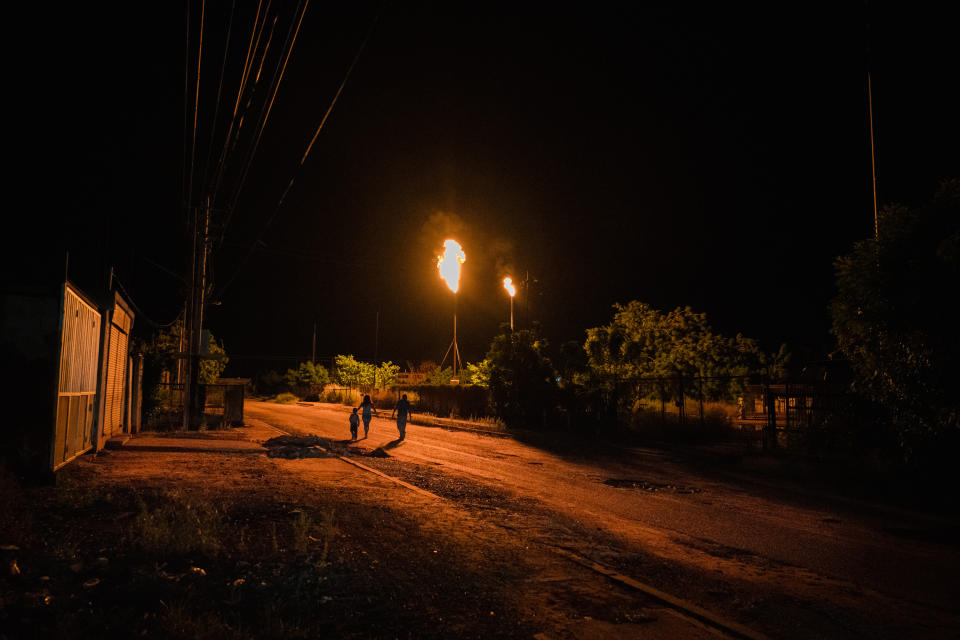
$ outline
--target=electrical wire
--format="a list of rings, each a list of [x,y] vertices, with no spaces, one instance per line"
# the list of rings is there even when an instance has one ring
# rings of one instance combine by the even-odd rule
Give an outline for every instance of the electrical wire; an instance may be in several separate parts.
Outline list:
[[[319,135],[345,87],[358,61],[366,47],[380,16],[379,9],[362,42],[320,123],[292,175],[278,202],[263,228],[250,247],[248,251],[226,283],[221,289],[218,297],[222,297],[227,288],[233,283],[243,267],[252,255],[259,243],[276,218],[281,209],[286,197],[294,185],[297,176],[302,169]]]
[[[187,0],[186,7],[186,23],[184,69],[184,94],[183,127],[182,168],[181,193],[182,206],[185,211],[188,205],[187,188],[187,148],[189,113],[189,80],[190,58],[189,54],[190,48],[190,23],[191,13],[189,0]]]
[[[203,177],[201,181],[201,188],[206,190],[207,186],[207,181],[213,149],[213,143],[215,138],[216,128],[220,107],[224,80],[226,73],[226,64],[228,59],[232,32],[232,28],[236,4],[236,0],[232,0],[230,14],[226,36],[223,58],[219,80],[214,112],[211,124],[211,129],[205,163]]]
[[[220,242],[222,243],[225,232],[234,212],[260,142],[282,81],[310,0],[306,0],[299,5],[299,18],[292,22],[281,55],[281,60],[278,64],[269,90],[268,88],[269,99],[261,113],[253,144],[239,179],[238,185],[227,207],[227,212],[220,231]]]
[[[242,112],[238,123],[237,117],[254,57],[258,48],[263,26],[265,25],[270,5],[269,1],[266,9],[263,13],[263,23],[260,22],[261,12],[263,2],[260,0],[252,29],[235,102],[231,116],[231,120],[224,138],[224,143],[218,159],[213,186],[208,189],[212,199],[215,203],[226,164],[232,148],[236,145],[243,119]]]
[[[205,14],[205,0],[202,0],[201,7],[200,34],[200,38],[198,46],[197,68],[194,111],[192,131],[192,138],[190,158],[190,171],[188,180],[187,199],[187,206],[190,207],[193,196],[193,180],[196,149],[197,121],[198,116],[199,98],[200,76],[202,56],[203,37]]]
[[[153,320],[139,308],[132,297],[114,272],[113,277],[113,281],[123,293],[127,301],[136,313],[138,318],[142,318],[147,324],[154,328],[165,328],[173,325],[178,321],[181,312],[178,312],[177,316],[171,321],[167,323],[159,323]]]

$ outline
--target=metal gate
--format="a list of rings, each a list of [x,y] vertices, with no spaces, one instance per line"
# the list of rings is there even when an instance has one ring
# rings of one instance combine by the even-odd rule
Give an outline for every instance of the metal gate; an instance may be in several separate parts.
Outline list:
[[[55,470],[92,447],[92,429],[97,386],[97,367],[99,358],[101,315],[94,307],[86,302],[68,284],[64,286],[61,304],[60,351],[58,395],[51,464]]]
[[[104,422],[102,432],[106,439],[124,432],[125,398],[129,332],[132,318],[116,301],[112,310],[109,333],[104,394]]]

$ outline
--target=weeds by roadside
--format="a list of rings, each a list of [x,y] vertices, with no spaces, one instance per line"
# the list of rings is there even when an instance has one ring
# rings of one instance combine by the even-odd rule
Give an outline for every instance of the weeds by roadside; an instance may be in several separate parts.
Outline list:
[[[208,554],[215,554],[221,547],[221,530],[223,526],[223,516],[210,501],[201,501],[188,498],[178,491],[170,491],[162,496],[158,505],[150,509],[141,497],[139,501],[140,511],[135,522],[136,533],[134,537],[144,549],[159,554],[182,554],[196,551]]]
[[[271,401],[275,403],[282,404],[293,404],[299,401],[299,398],[295,395],[291,393],[280,393],[275,396]]]
[[[319,520],[315,522],[305,511],[299,511],[292,525],[293,550],[299,555],[306,555],[315,545],[319,545],[318,562],[322,563],[326,561],[330,541],[334,533],[334,515],[332,511],[321,512]]]

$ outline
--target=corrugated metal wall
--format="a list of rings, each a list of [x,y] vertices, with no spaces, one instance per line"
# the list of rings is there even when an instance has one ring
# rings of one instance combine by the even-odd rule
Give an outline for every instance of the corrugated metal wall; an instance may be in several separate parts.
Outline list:
[[[107,438],[122,433],[124,428],[125,400],[128,346],[128,332],[130,328],[132,318],[116,303],[111,316],[108,353],[106,383],[104,391],[105,408],[103,433]]]
[[[97,367],[99,359],[99,350],[101,315],[95,308],[85,302],[69,285],[65,285],[61,309],[61,341],[57,411],[52,459],[52,468],[57,468],[90,448],[92,444],[92,430],[97,383]]]

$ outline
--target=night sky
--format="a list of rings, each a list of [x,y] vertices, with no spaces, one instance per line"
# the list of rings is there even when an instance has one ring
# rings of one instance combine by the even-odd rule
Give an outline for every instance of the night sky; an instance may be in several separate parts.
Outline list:
[[[686,305],[706,313],[717,330],[757,337],[769,349],[785,341],[801,359],[822,357],[830,348],[826,307],[833,291],[831,260],[873,232],[866,69],[872,67],[880,202],[922,203],[944,178],[960,175],[955,17],[933,9],[770,3],[747,8],[672,3],[627,11],[620,5],[413,3],[346,3],[337,9],[315,1],[309,7],[263,136],[213,262],[214,301],[205,323],[233,355],[230,372],[249,376],[264,357],[309,357],[314,322],[319,323],[318,356],[351,353],[365,359],[440,360],[452,337],[453,296],[436,274],[436,257],[448,235],[460,241],[467,255],[458,303],[460,349],[465,361],[479,360],[510,310],[501,277],[530,278],[515,302],[519,325],[538,320],[553,344],[584,339],[584,329],[610,321],[612,303],[638,299],[663,309]],[[29,61],[13,69],[20,123],[13,137],[24,146],[16,175],[29,195],[9,231],[18,241],[5,257],[7,279],[63,272],[65,249],[71,252],[70,276],[91,293],[103,285],[110,265],[146,320],[169,323],[183,304],[187,238],[183,206],[185,6],[179,3],[119,8],[81,7],[17,20],[32,36]],[[198,129],[197,183],[205,168],[230,2],[207,4]],[[256,3],[239,2],[222,95],[232,102]],[[302,170],[298,161],[377,15],[367,46]],[[282,41],[297,4],[272,4],[278,17],[275,47]],[[200,2],[194,0],[191,62],[195,66]],[[296,182],[280,209],[276,206],[292,175]],[[225,106],[213,138],[222,145]]]

